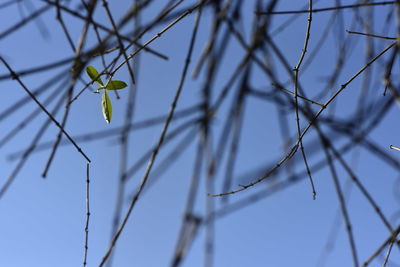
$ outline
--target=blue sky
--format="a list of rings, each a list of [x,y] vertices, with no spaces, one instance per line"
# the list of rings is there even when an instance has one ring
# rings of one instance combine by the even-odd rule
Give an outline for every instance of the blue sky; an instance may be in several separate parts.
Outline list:
[[[352,266],[352,257],[333,182],[329,171],[326,167],[321,170],[312,170],[318,198],[313,200],[307,177],[267,196],[278,183],[288,181],[291,173],[284,167],[276,177],[229,197],[229,204],[237,203],[253,195],[265,196],[256,202],[221,216],[215,221],[215,249],[214,266],[279,266]],[[86,161],[70,144],[59,148],[46,180],[40,177],[51,150],[38,151],[32,154],[5,195],[0,200],[0,266],[14,267],[35,266],[45,267],[49,266],[66,267],[82,265],[84,246]],[[113,266],[170,266],[184,209],[200,135],[196,132],[174,163],[156,179],[152,175],[118,242],[113,259]],[[66,129],[74,137],[88,133],[93,133],[93,140],[78,143],[91,159],[90,170],[90,198],[91,211],[89,237],[88,266],[98,266],[109,244],[117,189],[120,158],[119,135],[96,139],[96,133],[123,125],[129,89],[121,90],[119,101],[112,93],[113,117],[111,124],[105,122],[101,113],[101,97],[86,90],[73,104]],[[158,38],[150,47],[168,56],[167,61],[145,52],[140,53],[137,72],[137,96],[133,123],[167,114],[181,75],[195,18],[195,11]],[[264,171],[284,156],[279,113],[283,111],[273,103],[247,96],[238,154],[233,171],[231,191],[258,178],[258,168]],[[320,49],[314,61],[301,73],[300,80],[309,97],[316,97],[326,86],[326,77],[331,74],[342,51],[338,48],[339,38],[335,31],[342,31],[343,38],[350,38],[351,47],[337,80],[326,96],[319,101],[324,101],[365,64],[366,37],[346,34],[342,29],[364,31],[360,24],[352,25],[353,11],[342,11],[344,27],[340,27],[338,18],[320,48],[318,42],[332,13],[315,13],[313,18],[309,48],[305,61],[316,49]],[[73,55],[59,24],[55,19],[56,10],[52,8],[40,17],[49,35],[43,36],[38,25],[32,22],[0,40],[0,55],[17,71],[50,63]],[[386,158],[377,156],[360,144],[350,152],[343,155],[394,227],[399,224],[398,169],[392,167]],[[390,234],[371,207],[340,165],[336,164],[352,224],[360,263],[364,262]],[[4,183],[20,159],[9,160],[9,155],[26,148],[47,117],[44,113],[40,114],[0,149],[0,186]],[[301,53],[308,15],[303,14],[273,38],[291,66],[295,66]],[[399,145],[400,129],[397,125],[399,110],[395,104],[368,136],[378,146],[397,160],[400,152],[388,149],[389,145]],[[349,119],[355,114],[363,86],[364,76],[360,76],[345,89],[324,113],[324,118]],[[163,125],[158,125],[130,133],[128,168],[157,142]],[[228,45],[213,87],[213,99],[221,91],[245,53],[235,38]],[[196,80],[188,76],[178,106],[178,110],[199,104],[206,75],[204,69]],[[366,88],[365,102],[375,103],[391,95],[383,96],[382,77],[387,56],[373,64],[371,85]],[[207,193],[221,193],[226,166],[226,154],[217,169],[215,192],[205,192],[205,168],[202,169],[199,191],[195,207],[196,213],[204,216]],[[209,38],[212,14],[208,8],[202,16],[189,74],[193,71]],[[26,94],[15,80],[1,80],[0,114]],[[21,108],[0,119],[0,138],[4,136],[37,108],[36,103],[30,102]],[[205,227],[201,227],[182,265],[191,267],[204,266],[204,249]],[[325,158],[314,129],[303,138],[310,166]],[[71,65],[20,77],[28,88],[33,90]],[[214,150],[219,141],[233,95],[232,92],[212,122]],[[22,19],[17,3],[1,9],[0,33]],[[256,1],[246,1],[242,6],[242,31],[249,42]],[[250,82],[253,88],[268,92],[272,83],[259,68],[253,66]],[[391,7],[374,7],[373,32],[382,35],[385,31],[384,19]],[[125,213],[131,197],[145,170],[145,163],[129,180],[123,200]],[[190,128],[162,148],[155,164],[155,169],[189,132]],[[82,22],[65,14],[65,20],[74,42],[78,41],[82,28]],[[114,18],[120,18],[131,3],[126,1],[108,1]],[[275,10],[295,10],[307,5],[307,1],[279,1]],[[141,16],[142,23],[150,21],[162,8],[161,4],[152,3]],[[55,92],[60,84],[65,83],[61,90],[66,90],[69,81],[62,78],[37,98],[43,102]],[[271,56],[279,81],[284,84],[290,79],[276,56]],[[59,130],[51,124],[39,143],[53,141]],[[94,20],[111,27],[104,10],[99,4]],[[294,111],[283,116],[288,119],[290,136],[295,134],[296,125]],[[376,55],[392,41],[376,39],[372,54]],[[347,143],[349,139],[329,134],[336,149]],[[275,15],[272,21],[272,30],[278,28],[289,16]],[[296,173],[305,169],[298,151],[292,171]],[[398,248],[393,248],[390,266],[400,265]],[[85,48],[92,47],[97,42],[91,26]],[[126,68],[122,68],[113,78],[130,81]],[[200,112],[172,123],[171,131],[189,119],[198,117]],[[141,41],[145,42],[161,30],[161,25],[143,36]],[[387,36],[395,36],[395,18],[391,19]],[[333,1],[315,1],[317,7],[333,6]],[[368,266],[381,266],[384,258],[380,256]],[[398,83],[398,60],[391,76]],[[214,199],[217,210],[225,208],[220,199]],[[37,9],[45,5],[43,1],[30,1]],[[101,60],[97,58],[89,63],[101,69]],[[0,76],[8,73],[6,68],[0,64]],[[185,1],[181,7],[187,7],[197,1]],[[75,93],[84,87],[84,83],[77,83]],[[307,126],[306,117],[301,117],[301,127]],[[268,50],[257,54],[261,58],[272,51]],[[79,1],[71,1],[70,8],[76,7]],[[333,247],[327,253],[326,246],[330,241]],[[55,118],[62,120],[62,108]],[[47,108],[51,110],[56,105],[54,100]],[[88,77],[83,73],[82,78],[89,83]],[[288,89],[293,90],[293,84],[287,83]],[[322,130],[328,133],[328,127],[323,125]],[[32,12],[24,9],[24,16]],[[237,90],[239,81],[232,87]]]

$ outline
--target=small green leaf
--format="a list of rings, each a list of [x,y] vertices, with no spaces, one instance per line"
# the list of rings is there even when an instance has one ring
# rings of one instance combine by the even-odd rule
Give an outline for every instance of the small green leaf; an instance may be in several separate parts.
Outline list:
[[[124,88],[128,86],[127,85],[125,82],[117,80],[113,80],[109,81],[105,87],[108,90],[119,90]]]
[[[92,66],[88,66],[86,69],[86,71],[88,75],[92,80],[97,82],[100,86],[104,86],[104,85],[101,79],[97,70]]]
[[[110,99],[108,95],[106,90],[104,90],[104,92],[102,95],[102,103],[101,101],[102,107],[102,112],[105,119],[107,123],[110,123],[112,116],[112,104]]]

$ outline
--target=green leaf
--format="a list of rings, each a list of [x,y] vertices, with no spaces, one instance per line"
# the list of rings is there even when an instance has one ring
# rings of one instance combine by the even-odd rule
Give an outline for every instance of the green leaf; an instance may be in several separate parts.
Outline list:
[[[92,66],[88,66],[86,69],[86,71],[88,75],[92,80],[92,81],[96,81],[100,86],[104,86],[104,85],[101,79],[97,70]]]
[[[124,88],[128,86],[127,85],[125,82],[117,80],[113,80],[109,81],[105,87],[108,90],[119,90]]]
[[[104,90],[104,92],[102,95],[102,103],[101,101],[102,107],[102,112],[105,119],[107,123],[110,123],[112,116],[112,104],[110,99],[106,90]]]

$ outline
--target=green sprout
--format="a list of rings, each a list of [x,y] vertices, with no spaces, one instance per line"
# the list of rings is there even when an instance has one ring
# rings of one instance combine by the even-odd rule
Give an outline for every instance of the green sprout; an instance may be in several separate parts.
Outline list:
[[[99,93],[100,90],[103,90],[101,105],[102,105],[102,111],[104,118],[108,124],[109,123],[111,122],[112,114],[112,104],[111,100],[108,95],[107,91],[110,90],[119,90],[124,88],[128,86],[125,82],[117,80],[109,80],[105,86],[97,70],[93,66],[89,66],[86,68],[86,72],[93,82],[96,82],[99,86],[99,88],[97,88],[96,93]]]

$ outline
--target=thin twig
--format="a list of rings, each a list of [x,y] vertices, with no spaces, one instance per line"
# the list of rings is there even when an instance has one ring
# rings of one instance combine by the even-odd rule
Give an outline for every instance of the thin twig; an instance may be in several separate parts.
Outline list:
[[[92,162],[89,158],[76,143],[72,138],[61,125],[51,114],[39,101],[35,96],[23,83],[18,76],[11,68],[8,63],[4,60],[4,58],[0,56],[0,59],[9,71],[12,76],[32,99],[46,114],[54,123],[64,134],[82,156],[89,162]]]
[[[394,236],[390,243],[388,250],[383,263],[382,267],[386,267],[386,265],[389,259],[393,246],[396,242],[396,240],[397,236]]]
[[[120,53],[124,56],[124,60],[127,61],[128,61],[128,57],[126,52],[125,47],[122,41],[121,35],[116,25],[110,10],[108,6],[108,4],[107,0],[102,0],[102,4],[111,23],[114,31],[114,33],[117,39],[120,51]],[[132,84],[135,84],[135,80],[134,75],[132,68],[130,64],[127,64],[127,67],[129,75],[130,75]],[[130,89],[133,90],[135,90],[135,88]],[[114,75],[110,75],[111,77]],[[115,73],[115,69],[114,72],[112,73]]]
[[[316,196],[316,192],[315,187],[309,166],[307,160],[303,144],[301,137],[300,121],[299,117],[298,98],[298,93],[299,87],[298,83],[300,67],[304,59],[305,55],[307,51],[311,28],[312,18],[312,11],[313,9],[312,0],[309,0],[309,11],[307,27],[303,48],[299,60],[297,64],[294,68],[295,76],[294,80],[295,82],[294,103],[295,101],[295,114],[298,138],[303,159],[308,173],[311,186],[313,199],[315,200]]]
[[[346,5],[331,7],[315,9],[311,12],[315,13],[329,11],[333,11],[341,9],[351,9],[370,6],[379,6],[395,4],[397,2],[395,1],[381,1],[383,2],[367,3],[363,3],[350,5]],[[269,15],[290,14],[309,13],[309,10],[294,10],[290,11],[282,11],[262,12],[256,12],[256,14],[261,15]]]
[[[64,21],[62,17],[61,11],[60,8],[60,0],[56,0],[56,18],[59,22],[61,26],[65,36],[66,37],[68,42],[71,47],[72,51],[75,51],[76,49],[74,44],[72,40],[72,38]]]
[[[369,33],[366,33],[354,31],[346,30],[346,32],[350,34],[361,35],[369,37],[373,37],[382,39],[391,40],[396,40],[396,38],[392,37],[383,36]]]
[[[84,254],[83,266],[85,267],[87,263],[88,248],[89,238],[89,222],[91,213],[90,212],[90,195],[89,197],[90,189],[90,182],[89,169],[90,165],[88,162],[86,165],[86,217],[85,230],[84,228],[85,234]]]

